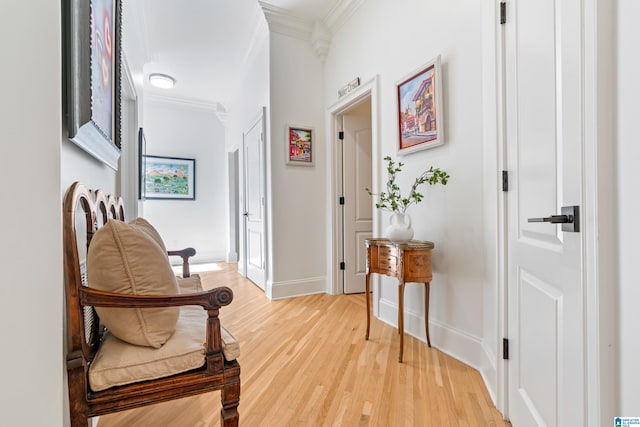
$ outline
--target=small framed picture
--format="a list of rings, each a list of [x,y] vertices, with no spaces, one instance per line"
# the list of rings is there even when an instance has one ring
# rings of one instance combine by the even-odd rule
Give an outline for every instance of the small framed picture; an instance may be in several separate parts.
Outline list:
[[[441,66],[440,55],[433,60],[406,76],[397,83],[398,119],[398,126],[399,138],[398,153],[402,155],[425,149],[432,148],[444,144],[443,119],[441,103],[442,103]]]
[[[287,139],[287,164],[291,165],[312,166],[314,162],[313,146],[315,137],[315,132],[313,128],[304,126],[300,126],[288,125],[286,129]]]
[[[153,199],[164,199],[195,200],[195,159],[168,157],[146,155],[142,157],[145,169],[144,176],[144,199],[148,200]]]

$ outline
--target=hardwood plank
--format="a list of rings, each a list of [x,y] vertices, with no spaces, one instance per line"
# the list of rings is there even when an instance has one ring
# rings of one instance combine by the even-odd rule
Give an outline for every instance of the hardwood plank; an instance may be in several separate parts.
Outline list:
[[[495,408],[477,371],[410,336],[405,337],[405,363],[398,363],[399,340],[396,329],[376,319],[372,319],[370,340],[364,340],[366,324],[364,295],[313,295],[270,302],[261,290],[237,273],[237,264],[220,263],[221,271],[199,273],[205,287],[228,286],[234,291],[234,301],[220,312],[221,321],[240,340],[241,348],[242,389],[239,409],[242,426],[510,426]],[[97,427],[184,427],[196,426],[211,427],[219,425],[220,393],[215,392],[101,417]]]

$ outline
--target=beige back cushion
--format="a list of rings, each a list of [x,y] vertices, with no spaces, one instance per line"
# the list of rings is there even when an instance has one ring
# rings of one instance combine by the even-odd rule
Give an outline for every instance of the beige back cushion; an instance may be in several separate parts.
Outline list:
[[[160,235],[154,226],[150,224],[147,220],[141,217],[139,217],[128,223],[136,226],[141,230],[145,232],[157,242],[162,249],[166,256],[167,251],[166,247]]]
[[[116,293],[142,295],[175,295],[179,293],[176,280],[164,249],[157,240],[150,236],[148,226],[133,223],[129,224],[110,219],[92,238],[87,257],[87,270],[89,286],[96,289]],[[117,308],[95,307],[102,322],[114,336],[126,342],[137,345],[159,348],[169,339],[174,332],[179,314],[179,307],[159,308]]]

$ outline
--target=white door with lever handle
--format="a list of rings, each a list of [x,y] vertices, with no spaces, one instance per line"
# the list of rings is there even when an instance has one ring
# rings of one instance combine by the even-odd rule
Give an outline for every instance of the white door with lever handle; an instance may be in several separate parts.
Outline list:
[[[585,332],[582,238],[579,206],[582,200],[582,179],[583,121],[581,95],[584,89],[581,50],[584,35],[580,0],[519,0],[507,2],[507,21],[504,26],[505,56],[506,147],[510,190],[506,193],[507,233],[508,367],[508,416],[514,426],[549,426],[586,425]]]

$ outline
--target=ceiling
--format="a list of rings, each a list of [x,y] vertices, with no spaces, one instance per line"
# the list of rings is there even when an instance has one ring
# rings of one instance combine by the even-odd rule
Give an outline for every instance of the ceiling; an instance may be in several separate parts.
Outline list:
[[[179,98],[202,103],[226,106],[232,97],[234,77],[239,75],[254,37],[262,32],[266,34],[266,25],[263,11],[257,0],[123,0],[123,42],[126,59],[133,74],[133,78],[144,87],[145,95]],[[307,22],[322,20],[344,0],[261,0],[263,6],[284,15]],[[154,88],[148,82],[149,73],[164,73],[176,78],[176,86],[171,90]]]

